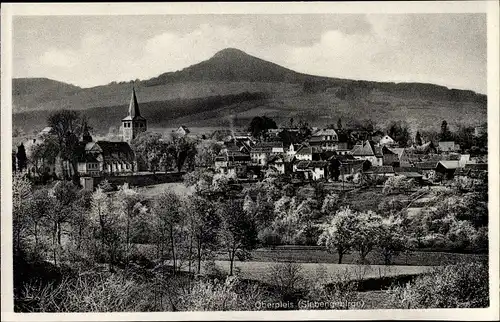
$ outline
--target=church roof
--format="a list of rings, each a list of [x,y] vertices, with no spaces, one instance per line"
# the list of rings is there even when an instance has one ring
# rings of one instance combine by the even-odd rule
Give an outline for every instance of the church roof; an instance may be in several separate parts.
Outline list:
[[[123,120],[122,118],[123,121],[132,120],[145,120],[140,114],[139,106],[137,100],[136,94],[135,92],[135,88],[133,88],[133,89],[129,105],[128,114]]]

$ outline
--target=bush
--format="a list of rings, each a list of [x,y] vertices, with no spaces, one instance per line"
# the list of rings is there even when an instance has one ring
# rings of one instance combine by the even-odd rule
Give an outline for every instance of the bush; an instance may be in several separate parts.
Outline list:
[[[420,277],[402,287],[400,286],[393,288],[389,291],[391,295],[388,305],[389,308],[412,309],[435,308],[483,308],[489,306],[489,290],[488,265],[485,263],[460,263],[462,264],[452,265],[442,268],[437,268],[434,272]]]
[[[188,293],[180,297],[179,309],[183,311],[207,311],[252,310],[256,309],[255,303],[263,300],[263,292],[257,285],[243,286],[241,282],[237,277],[230,276],[220,282],[209,281],[200,279],[195,282]]]

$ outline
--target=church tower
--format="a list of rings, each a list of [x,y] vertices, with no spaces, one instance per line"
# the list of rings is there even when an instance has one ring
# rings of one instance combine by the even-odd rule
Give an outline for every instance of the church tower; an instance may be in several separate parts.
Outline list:
[[[122,131],[123,141],[130,143],[131,140],[135,138],[138,134],[147,130],[147,123],[145,118],[140,115],[140,112],[135,91],[134,87],[132,93],[128,111],[128,115],[122,121]]]

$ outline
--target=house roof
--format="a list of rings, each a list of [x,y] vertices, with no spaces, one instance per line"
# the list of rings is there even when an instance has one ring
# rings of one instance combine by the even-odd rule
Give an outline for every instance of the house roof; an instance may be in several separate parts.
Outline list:
[[[393,167],[391,166],[373,166],[375,167],[371,167],[371,171],[375,174],[382,173],[393,173],[395,172]]]
[[[122,158],[133,159],[134,154],[130,146],[127,142],[121,142],[101,141],[97,141],[96,143],[102,150],[103,157],[106,158],[112,156],[118,156]]]
[[[451,160],[442,160],[438,162],[436,166],[437,167],[440,165],[447,169],[454,169],[459,168],[459,161]]]
[[[296,154],[303,155],[311,155],[314,153],[321,153],[321,151],[320,147],[306,145],[302,145],[297,151]]]
[[[415,163],[415,167],[422,170],[431,170],[435,169],[438,162],[436,161],[424,161],[422,162],[417,162]]]
[[[380,147],[376,147],[373,142],[366,140],[361,144],[355,145],[353,149],[351,150],[351,154],[355,156],[381,156],[382,154],[382,150]]]
[[[182,125],[176,130],[178,131],[182,129],[187,135],[188,133],[189,135],[190,131],[186,126]]]
[[[419,168],[417,167],[394,167],[394,171],[397,173],[415,172],[419,172]]]
[[[399,174],[402,175],[403,175],[408,178],[419,178],[423,177],[423,175],[417,172],[403,172]]]
[[[399,159],[400,159],[405,151],[405,148],[389,148],[393,153],[397,154]]]
[[[313,132],[312,137],[325,136],[337,136],[337,132],[333,129],[329,128],[330,129],[320,129],[314,133]]]
[[[279,141],[273,141],[269,142],[260,142],[251,148],[251,152],[271,153],[274,147],[275,148],[283,148],[283,142]]]
[[[327,161],[312,161],[302,160],[304,161],[299,161],[296,166],[297,166],[298,169],[315,168],[327,167],[328,163]]]

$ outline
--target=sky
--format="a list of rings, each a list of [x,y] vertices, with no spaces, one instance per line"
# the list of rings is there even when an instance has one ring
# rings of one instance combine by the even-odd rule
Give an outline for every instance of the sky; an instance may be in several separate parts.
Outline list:
[[[238,48],[251,55],[270,61],[299,72],[322,76],[379,81],[434,83],[452,88],[467,89],[482,93],[487,93],[487,37],[486,14],[448,13],[444,14],[349,14],[211,15],[79,16],[13,16],[13,77],[44,77],[84,87],[103,85],[115,81],[142,80],[151,78],[165,72],[176,71],[210,58],[218,51],[229,47]]]

